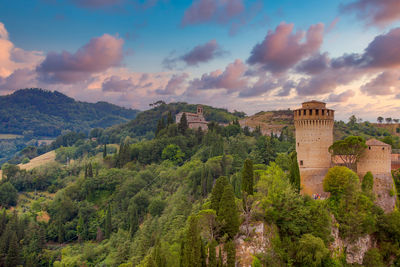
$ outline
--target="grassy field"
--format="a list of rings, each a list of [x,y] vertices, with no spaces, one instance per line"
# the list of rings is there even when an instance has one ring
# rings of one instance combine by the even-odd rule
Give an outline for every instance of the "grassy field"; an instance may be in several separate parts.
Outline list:
[[[55,162],[55,160],[56,154],[54,150],[49,152],[34,158],[30,160],[31,161],[25,164],[19,164],[20,169],[30,170],[37,167],[50,163]],[[2,177],[2,172],[0,169],[0,180]]]
[[[22,135],[10,134],[0,134],[0,140],[8,140],[20,138],[24,138],[23,137]]]

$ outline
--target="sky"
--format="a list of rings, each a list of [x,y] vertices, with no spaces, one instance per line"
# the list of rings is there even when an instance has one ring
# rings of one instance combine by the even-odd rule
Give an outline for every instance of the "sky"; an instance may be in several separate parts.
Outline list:
[[[0,94],[5,95],[22,88],[40,88],[59,91],[78,100],[91,102],[104,101],[127,107],[144,110],[149,108],[149,104],[158,101],[203,104],[245,112],[249,115],[262,111],[300,107],[302,102],[309,100],[326,101],[328,107],[336,110],[336,119],[346,120],[353,114],[365,120],[375,121],[378,116],[400,118],[400,0],[279,0],[32,0],[0,0]]]

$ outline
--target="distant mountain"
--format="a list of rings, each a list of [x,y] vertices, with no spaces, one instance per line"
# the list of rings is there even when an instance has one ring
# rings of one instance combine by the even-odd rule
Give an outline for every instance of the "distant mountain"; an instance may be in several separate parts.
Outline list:
[[[180,112],[191,112],[195,113],[197,109],[197,105],[183,102],[170,103],[168,104],[160,101],[151,109],[139,113],[135,119],[127,123],[110,127],[104,131],[103,135],[108,137],[110,142],[118,142],[118,139],[122,136],[141,137],[147,134],[152,134],[156,130],[157,122],[162,118],[166,119],[170,111],[175,121],[175,115]],[[245,113],[236,111],[232,112],[222,108],[215,108],[207,105],[203,105],[203,113],[206,120],[210,122],[212,121],[225,124],[244,117]]]
[[[117,124],[125,123],[135,118],[139,111],[125,108],[105,102],[90,103],[77,101],[59,92],[55,91],[54,92],[35,88],[36,89],[25,89],[19,90],[10,95],[0,96],[0,134],[16,134],[29,135],[35,137],[55,137],[61,134],[62,130],[70,130],[74,131],[87,132],[92,128],[105,128]]]

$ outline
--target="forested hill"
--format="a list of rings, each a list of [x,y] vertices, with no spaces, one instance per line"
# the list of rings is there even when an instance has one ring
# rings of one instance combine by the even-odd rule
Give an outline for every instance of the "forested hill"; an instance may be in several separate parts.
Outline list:
[[[68,130],[88,132],[92,128],[100,127],[104,128],[129,121],[135,117],[139,111],[120,107],[106,102],[89,103],[77,101],[59,92],[55,91],[54,92],[35,88],[36,89],[25,89],[19,90],[10,95],[0,96],[0,133],[24,134],[28,134],[35,137],[42,136],[54,137],[60,135],[62,130]]]
[[[170,111],[174,121],[175,119],[175,115],[180,112],[191,112],[195,113],[197,109],[197,105],[180,102],[166,104],[162,100],[152,104],[153,108],[139,113],[135,119],[127,123],[111,127],[105,130],[102,134],[104,141],[111,142],[120,142],[121,138],[125,136],[138,137],[146,136],[150,137],[154,136],[158,121],[163,118],[166,121]],[[245,113],[236,111],[232,112],[222,108],[217,108],[205,105],[203,105],[203,111],[205,119],[210,122],[213,121],[219,123],[229,123],[236,119],[244,118]],[[93,136],[97,138],[101,136]]]

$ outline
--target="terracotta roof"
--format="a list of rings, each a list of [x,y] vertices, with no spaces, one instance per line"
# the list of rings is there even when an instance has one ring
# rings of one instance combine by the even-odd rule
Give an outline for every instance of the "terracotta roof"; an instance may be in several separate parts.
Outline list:
[[[390,145],[380,141],[376,139],[368,139],[370,140],[366,141],[366,145],[371,146],[390,146]]]

